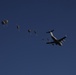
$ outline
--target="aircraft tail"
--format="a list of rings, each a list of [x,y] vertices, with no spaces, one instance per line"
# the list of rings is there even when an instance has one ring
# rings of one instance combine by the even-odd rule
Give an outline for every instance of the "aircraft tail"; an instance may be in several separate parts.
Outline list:
[[[53,32],[55,30],[50,30],[52,31],[45,32],[48,33]]]

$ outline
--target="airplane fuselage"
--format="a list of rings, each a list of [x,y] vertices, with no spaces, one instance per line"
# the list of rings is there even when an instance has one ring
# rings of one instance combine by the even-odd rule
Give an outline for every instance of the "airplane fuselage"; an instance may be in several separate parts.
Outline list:
[[[51,35],[51,37],[54,41],[56,45],[58,45],[62,46],[62,42],[58,41],[56,37]]]

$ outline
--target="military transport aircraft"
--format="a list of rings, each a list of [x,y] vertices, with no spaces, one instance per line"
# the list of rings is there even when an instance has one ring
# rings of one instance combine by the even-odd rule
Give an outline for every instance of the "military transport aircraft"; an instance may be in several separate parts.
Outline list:
[[[53,42],[48,42],[45,44],[50,44],[54,45],[55,44],[60,46],[64,45],[62,44],[64,40],[66,37],[67,36],[62,37],[61,39],[57,39],[53,34],[53,31],[55,30],[52,30],[45,33],[50,33],[51,37],[53,40]]]

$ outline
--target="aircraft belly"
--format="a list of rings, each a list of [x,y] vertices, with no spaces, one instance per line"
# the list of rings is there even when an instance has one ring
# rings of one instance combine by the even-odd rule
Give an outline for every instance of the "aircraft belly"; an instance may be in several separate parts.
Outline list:
[[[58,38],[54,37],[51,36],[54,41],[57,41],[57,39]]]

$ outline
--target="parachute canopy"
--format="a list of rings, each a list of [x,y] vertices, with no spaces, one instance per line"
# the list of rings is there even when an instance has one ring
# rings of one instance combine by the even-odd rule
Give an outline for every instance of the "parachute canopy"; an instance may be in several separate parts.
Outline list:
[[[1,22],[3,25],[8,24],[8,20],[4,20]]]
[[[28,29],[29,34],[31,31],[31,29]]]
[[[17,25],[17,29],[20,29],[20,27],[21,26]]]
[[[34,33],[36,34],[37,33],[34,29]]]

